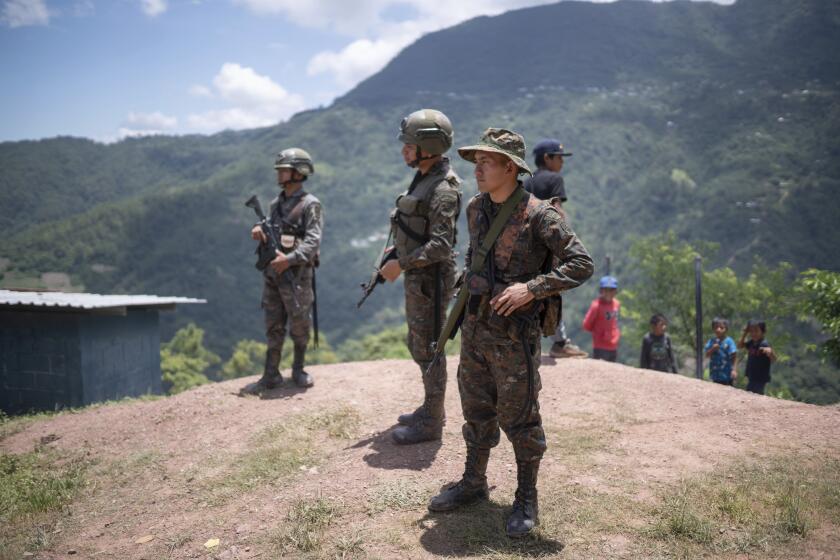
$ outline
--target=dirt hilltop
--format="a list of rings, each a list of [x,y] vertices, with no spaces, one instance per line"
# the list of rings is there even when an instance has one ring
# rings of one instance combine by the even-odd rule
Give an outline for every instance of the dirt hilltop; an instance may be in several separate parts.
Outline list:
[[[422,389],[419,374],[412,363],[392,360],[310,367],[317,384],[306,392],[288,384],[263,398],[237,396],[238,389],[256,377],[209,385],[169,398],[104,405],[27,423],[0,441],[0,452],[24,454],[40,447],[54,453],[54,469],[74,458],[86,461],[85,486],[52,524],[22,529],[43,534],[38,546],[25,547],[27,558],[434,558],[439,557],[548,558],[840,558],[840,409],[779,400],[692,379],[590,360],[549,360],[543,363],[541,405],[549,446],[540,475],[541,531],[533,538],[511,543],[500,534],[515,486],[515,462],[506,438],[492,453],[488,475],[492,501],[449,515],[429,515],[424,504],[442,485],[461,476],[464,456],[455,359],[450,358],[446,424],[443,441],[406,447],[392,445],[390,435],[398,414],[415,408]]]

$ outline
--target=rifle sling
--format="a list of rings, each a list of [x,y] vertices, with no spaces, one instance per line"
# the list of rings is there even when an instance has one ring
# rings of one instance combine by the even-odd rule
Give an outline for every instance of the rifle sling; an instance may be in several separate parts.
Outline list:
[[[484,266],[484,262],[494,244],[516,207],[525,195],[525,191],[520,185],[503,204],[484,238],[482,243],[472,261],[470,268],[471,272],[480,272]],[[435,351],[442,352],[446,342],[458,322],[463,311],[469,294],[467,282],[464,282],[457,296],[456,301],[438,338]]]

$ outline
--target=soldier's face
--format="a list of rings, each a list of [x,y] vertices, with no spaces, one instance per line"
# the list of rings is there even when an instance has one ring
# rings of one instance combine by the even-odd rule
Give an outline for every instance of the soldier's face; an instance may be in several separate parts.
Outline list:
[[[412,167],[416,164],[417,146],[413,144],[403,144],[401,152],[403,158],[406,165]]]
[[[279,186],[287,182],[291,181],[293,174],[294,169],[286,168],[278,168],[277,171],[277,179]]]
[[[480,192],[485,192],[490,193],[495,191],[510,184],[511,180],[515,181],[516,175],[516,166],[507,158],[499,154],[478,151],[475,156],[475,168],[474,172],[478,186]]]

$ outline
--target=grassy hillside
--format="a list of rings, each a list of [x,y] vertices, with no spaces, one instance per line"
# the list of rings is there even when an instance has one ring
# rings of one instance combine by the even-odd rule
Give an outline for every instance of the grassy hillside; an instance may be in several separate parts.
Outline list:
[[[0,285],[9,286],[51,271],[68,272],[75,284],[93,292],[177,294],[208,298],[210,303],[165,315],[165,338],[189,320],[205,328],[209,346],[227,356],[238,339],[262,337],[258,295],[261,288],[248,231],[255,218],[242,202],[255,193],[266,203],[277,192],[272,164],[275,152],[291,145],[303,146],[315,156],[317,173],[306,186],[325,203],[324,262],[318,274],[321,327],[335,345],[399,321],[402,296],[399,286],[382,286],[357,313],[358,283],[367,278],[393,200],[408,184],[412,172],[401,163],[396,133],[401,116],[424,105],[439,108],[453,118],[457,145],[473,141],[486,126],[506,126],[524,133],[530,146],[543,136],[558,136],[575,154],[565,170],[572,223],[600,267],[611,254],[614,269],[626,286],[634,281],[634,265],[625,254],[634,237],[672,229],[683,239],[720,242],[720,262],[744,272],[758,255],[770,263],[789,260],[798,269],[815,267],[839,270],[840,216],[840,92],[838,63],[829,55],[840,48],[837,3],[819,0],[771,3],[743,0],[730,7],[688,2],[595,4],[568,2],[474,20],[425,37],[396,57],[385,69],[327,109],[304,112],[275,127],[203,137],[133,139],[106,146],[75,138],[0,144],[0,264]],[[588,284],[566,300],[573,335],[595,288]],[[476,192],[470,166],[457,159],[467,197]]]

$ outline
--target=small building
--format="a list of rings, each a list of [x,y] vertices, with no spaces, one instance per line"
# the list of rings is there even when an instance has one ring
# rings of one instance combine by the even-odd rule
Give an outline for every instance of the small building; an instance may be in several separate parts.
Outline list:
[[[143,295],[107,295],[76,293],[0,290],[0,409],[9,414],[83,406],[100,401],[161,393],[159,310],[175,310],[176,304],[206,303],[206,300],[181,297],[163,297]]]

